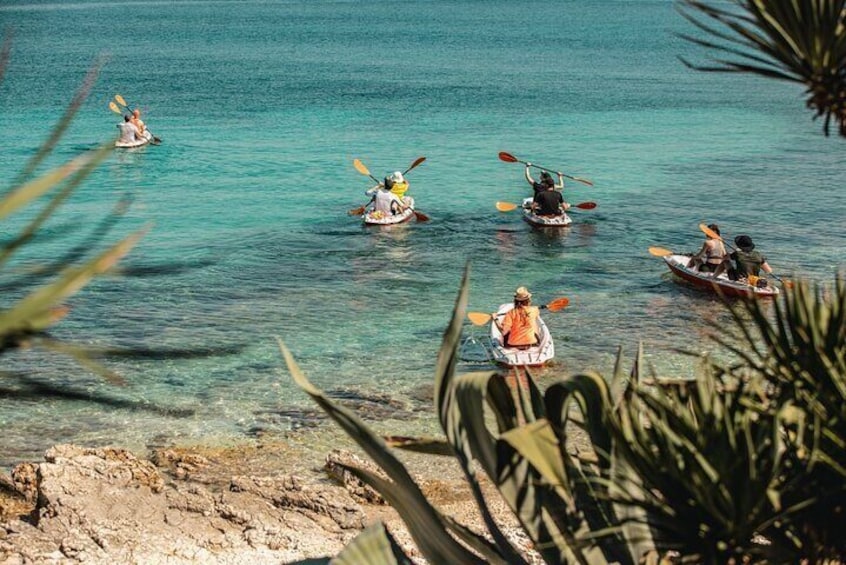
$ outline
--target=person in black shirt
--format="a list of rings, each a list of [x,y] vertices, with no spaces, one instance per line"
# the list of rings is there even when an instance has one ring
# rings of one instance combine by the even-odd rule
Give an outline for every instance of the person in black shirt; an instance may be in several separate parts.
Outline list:
[[[533,192],[536,196],[540,192],[545,191],[548,186],[553,186],[555,189],[562,190],[564,186],[564,182],[562,173],[558,173],[559,180],[558,185],[554,183],[552,176],[549,172],[545,171],[541,173],[539,181],[535,181],[531,175],[530,171],[531,163],[526,163],[525,176],[527,181],[533,188]]]
[[[562,214],[571,206],[565,202],[561,193],[555,189],[554,183],[551,182],[547,184],[545,189],[536,193],[533,200],[532,207],[535,214],[542,216],[557,216]]]

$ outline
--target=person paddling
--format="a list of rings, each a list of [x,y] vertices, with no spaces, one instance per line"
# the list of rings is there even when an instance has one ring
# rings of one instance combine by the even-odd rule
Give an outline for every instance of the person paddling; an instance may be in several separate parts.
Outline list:
[[[706,235],[706,239],[701,249],[695,254],[691,258],[687,266],[696,269],[701,272],[716,272],[721,265],[727,260],[727,252],[720,236],[720,230],[717,224],[709,224],[707,227],[714,233]]]
[[[371,209],[377,212],[380,212],[385,215],[395,215],[401,213],[405,208],[403,201],[392,191],[393,183],[391,177],[385,177],[384,181],[376,186],[366,191],[366,194],[372,195],[370,203]]]
[[[562,193],[555,189],[555,186],[550,177],[548,182],[543,190],[535,194],[531,207],[535,214],[542,216],[559,216],[565,213],[571,207],[568,203],[564,201]]]
[[[143,139],[142,135],[135,124],[131,120],[131,116],[127,113],[124,117],[124,122],[117,124],[117,126],[120,130],[121,134],[118,142],[122,143],[131,144]]]
[[[141,119],[140,109],[134,109],[132,112],[131,122],[135,125],[140,133],[143,134],[145,130],[145,123]]]
[[[743,279],[747,279],[751,276],[758,277],[761,270],[769,274],[773,272],[765,257],[760,252],[755,249],[755,245],[749,235],[737,235],[734,241],[737,249],[728,256],[735,262],[735,268],[733,273],[730,273],[730,278],[736,280]]]
[[[531,294],[526,287],[522,286],[515,291],[514,298],[514,307],[505,313],[501,323],[495,312],[491,317],[503,336],[503,346],[512,347],[524,349],[538,344],[539,340],[538,320],[539,316],[539,308],[531,305]]]
[[[526,163],[525,173],[525,177],[527,181],[532,187],[535,195],[546,190],[550,186],[559,190],[563,190],[564,186],[563,174],[560,172],[557,173],[559,181],[558,184],[555,183],[550,173],[542,170],[539,181],[535,181],[531,175],[530,171],[531,163]]]

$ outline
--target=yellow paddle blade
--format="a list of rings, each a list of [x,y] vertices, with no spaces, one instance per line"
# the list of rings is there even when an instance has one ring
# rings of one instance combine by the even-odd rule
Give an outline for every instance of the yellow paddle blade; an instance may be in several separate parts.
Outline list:
[[[128,105],[125,100],[120,94],[116,94],[115,96],[115,100],[116,100],[118,104],[128,107]]]
[[[673,252],[667,249],[659,247],[649,247],[648,250],[651,255],[659,257],[663,257],[668,256],[673,254]]]
[[[558,311],[565,308],[569,305],[569,298],[563,297],[552,301],[546,305],[547,309],[554,312]]]
[[[115,103],[113,101],[109,103],[109,106],[110,110],[118,114],[122,114],[122,112]]]
[[[703,223],[699,225],[700,230],[708,237],[714,239],[722,241],[722,237]]]
[[[498,201],[496,203],[496,207],[499,211],[504,212],[512,211],[518,207],[518,205],[513,203]]]
[[[367,168],[358,158],[354,159],[353,164],[357,171],[366,176],[371,176],[370,172]]]
[[[486,313],[478,312],[469,312],[467,315],[469,320],[475,325],[479,325],[479,326],[487,324],[491,319],[491,315]]]

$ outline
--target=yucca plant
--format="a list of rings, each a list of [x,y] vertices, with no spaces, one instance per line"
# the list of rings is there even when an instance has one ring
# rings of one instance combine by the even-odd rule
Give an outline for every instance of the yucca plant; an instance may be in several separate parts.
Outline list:
[[[774,316],[760,304],[752,302],[740,310],[733,308],[738,327],[743,333],[742,348],[736,340],[717,339],[741,359],[741,369],[751,373],[766,384],[768,392],[761,409],[772,410],[781,407],[789,408],[791,425],[785,430],[793,447],[790,492],[787,500],[809,499],[814,501],[797,519],[804,538],[806,557],[817,559],[846,556],[846,540],[840,533],[846,530],[846,283],[838,278],[833,288],[800,284],[775,305]]]
[[[682,58],[689,67],[705,71],[750,73],[766,77],[798,83],[805,87],[807,96],[806,105],[815,112],[815,118],[824,117],[823,132],[828,136],[831,120],[837,123],[841,137],[846,135],[846,0],[728,0],[724,2],[707,2],[700,0],[679,0],[679,9],[682,15],[712,39],[705,39],[687,34],[680,35],[687,40],[732,58],[715,58],[716,65],[695,65]]]
[[[404,518],[422,553],[432,562],[491,562],[524,563],[527,559],[511,546],[491,515],[474,470],[483,469],[511,508],[547,563],[638,562],[643,556],[675,553],[679,562],[720,564],[741,560],[752,563],[794,563],[805,557],[817,560],[838,555],[841,523],[809,520],[808,516],[838,515],[838,501],[818,496],[831,472],[814,473],[813,457],[803,456],[809,437],[824,436],[837,445],[838,432],[822,420],[811,434],[807,425],[798,430],[804,408],[773,390],[773,379],[763,369],[768,341],[761,347],[746,327],[748,344],[730,346],[735,352],[760,351],[762,363],[752,367],[755,354],[746,353],[746,364],[726,369],[703,359],[700,377],[683,387],[645,385],[640,353],[629,375],[624,374],[620,355],[611,383],[594,372],[555,382],[542,395],[529,376],[525,388],[511,389],[496,371],[454,375],[467,295],[466,273],[450,324],[444,335],[435,377],[435,406],[447,439],[418,442],[420,450],[455,456],[462,465],[488,530],[483,536],[471,532],[432,507],[384,440],[367,428],[350,410],[336,405],[308,382],[283,344],[279,344],[295,380],[347,431],[388,474],[387,480],[355,467],[348,470],[382,493]],[[846,296],[838,285],[839,307],[824,315],[820,295],[813,295],[804,314],[826,320],[826,329],[839,324]],[[596,459],[570,453],[570,436],[574,424],[584,428],[590,438]],[[767,316],[756,302],[745,303],[746,317],[736,312],[741,327],[760,314],[759,325]],[[384,537],[379,559],[371,562],[397,563],[396,547]],[[804,303],[805,285],[798,284],[788,294],[788,304]],[[791,381],[778,367],[791,357],[766,358],[766,366]],[[846,374],[839,365],[823,387],[835,386]],[[844,339],[824,331],[839,352]],[[777,310],[775,328],[784,327],[784,310]]]

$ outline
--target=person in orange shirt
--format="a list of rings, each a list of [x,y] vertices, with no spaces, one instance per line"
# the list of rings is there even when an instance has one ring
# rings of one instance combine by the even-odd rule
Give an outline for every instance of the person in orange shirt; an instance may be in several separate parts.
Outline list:
[[[500,324],[495,314],[493,318],[503,336],[503,345],[510,347],[526,348],[535,345],[539,342],[538,327],[539,308],[531,305],[531,294],[526,287],[520,286],[514,294],[514,307],[505,314]]]

